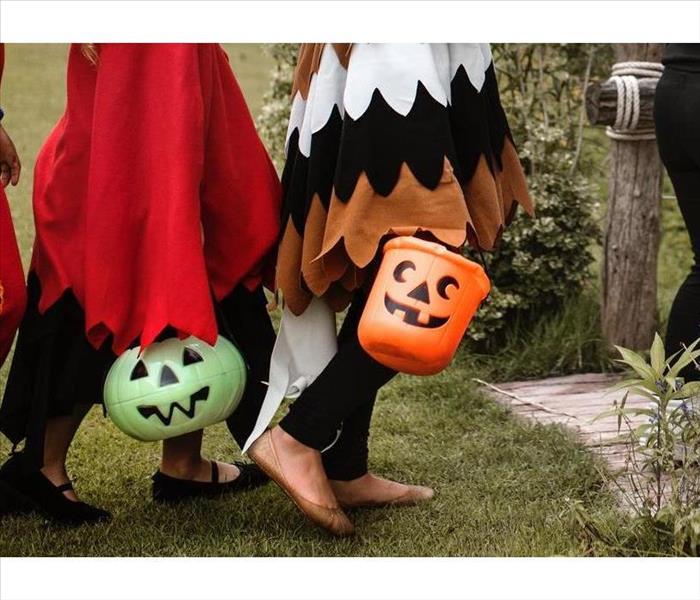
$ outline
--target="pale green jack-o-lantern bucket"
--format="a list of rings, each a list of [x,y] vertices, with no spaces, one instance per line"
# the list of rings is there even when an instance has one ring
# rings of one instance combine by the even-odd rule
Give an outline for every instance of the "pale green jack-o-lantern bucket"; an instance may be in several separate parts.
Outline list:
[[[240,401],[246,385],[246,365],[239,351],[227,340],[219,335],[214,347],[193,336],[182,340],[172,338],[152,344],[141,354],[140,347],[127,350],[113,364],[107,376],[104,388],[104,403],[108,414],[117,427],[128,435],[142,441],[155,441],[182,435],[222,421],[229,417]]]

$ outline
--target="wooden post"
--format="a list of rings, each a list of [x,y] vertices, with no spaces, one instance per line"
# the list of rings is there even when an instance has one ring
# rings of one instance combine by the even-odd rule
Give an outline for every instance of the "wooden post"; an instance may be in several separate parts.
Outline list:
[[[603,82],[592,84],[587,90],[585,103],[588,120],[591,125],[613,125],[616,117],[617,103],[617,87],[610,79]],[[657,81],[651,79],[643,79],[639,81],[640,103],[640,115],[638,129],[654,127],[653,112],[654,95]]]
[[[602,269],[602,329],[607,342],[638,350],[649,349],[658,324],[657,295],[657,260],[660,232],[660,207],[662,168],[655,140],[612,140],[609,154],[610,170],[607,211],[604,235],[604,253]],[[615,117],[610,100],[616,93],[614,84],[607,82],[587,90],[587,111],[592,124],[613,124]],[[636,61],[660,62],[662,50],[661,44],[618,44],[615,49],[617,62]],[[653,85],[640,86],[641,111],[639,127],[649,126],[653,120]]]

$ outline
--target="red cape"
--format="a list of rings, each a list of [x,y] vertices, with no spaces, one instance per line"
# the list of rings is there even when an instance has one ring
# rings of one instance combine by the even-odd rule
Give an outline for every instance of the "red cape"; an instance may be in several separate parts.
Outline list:
[[[31,264],[43,288],[39,309],[45,312],[69,287],[85,311],[87,337],[96,348],[113,334],[112,348],[117,354],[137,339],[148,345],[169,325],[182,336],[193,335],[213,344],[218,334],[211,293],[220,300],[241,282],[252,288],[261,282],[261,271],[278,238],[280,190],[278,177],[262,144],[223,50],[215,44],[100,44],[97,66],[90,64],[77,44],[71,48],[68,71],[66,111],[39,153],[35,170],[34,207],[37,235]]]
[[[23,315],[26,302],[26,290],[23,270],[19,252],[17,245],[10,211],[4,189],[0,186],[0,365],[1,367],[11,347],[18,326]]]
[[[24,311],[26,300],[26,289],[20,256],[16,241],[12,219],[5,191],[0,184],[0,365],[1,367],[10,349],[18,326]],[[0,43],[0,79],[1,81],[4,64],[4,45]]]

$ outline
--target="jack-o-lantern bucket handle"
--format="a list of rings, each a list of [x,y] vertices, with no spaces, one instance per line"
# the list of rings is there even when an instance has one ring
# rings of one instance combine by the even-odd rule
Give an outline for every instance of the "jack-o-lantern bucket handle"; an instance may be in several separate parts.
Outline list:
[[[405,236],[392,239],[384,247],[384,256],[371,290],[358,327],[359,340],[365,351],[377,361],[398,371],[414,374],[427,375],[439,372],[449,364],[475,312],[490,290],[490,281],[482,266],[436,243]]]

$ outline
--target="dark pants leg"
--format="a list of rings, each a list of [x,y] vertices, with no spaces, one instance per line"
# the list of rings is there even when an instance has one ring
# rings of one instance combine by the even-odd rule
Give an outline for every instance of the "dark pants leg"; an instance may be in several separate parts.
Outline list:
[[[689,234],[694,256],[694,262],[688,275],[678,291],[671,308],[666,338],[666,348],[668,353],[676,352],[700,337],[700,74],[680,73],[667,69],[657,87],[655,106],[655,118],[660,155],[670,177]],[[680,374],[688,380],[700,380],[700,372],[691,365]]]
[[[368,452],[369,432],[376,396],[376,391],[367,402],[360,406],[343,421],[341,434],[336,443],[328,450],[322,454],[324,468],[329,479],[349,481],[365,475],[368,471]]]
[[[227,421],[228,427],[238,445],[242,447],[254,426],[267,390],[266,382],[269,376],[270,359],[275,340],[275,333],[266,306],[267,302],[262,286],[251,293],[244,286],[240,285],[220,303],[220,326],[221,334],[231,338],[241,352],[248,366],[248,379],[246,389],[239,405]]]
[[[341,434],[334,446],[322,454],[328,478],[350,480],[361,476],[367,472],[368,439],[370,422],[377,391],[397,373],[382,365],[370,357],[361,347],[357,334],[357,328],[366,300],[365,291],[358,291],[349,310],[339,336],[338,351],[326,368],[292,405],[289,412],[279,424],[282,428],[300,442],[321,451],[330,444],[342,427]]]

